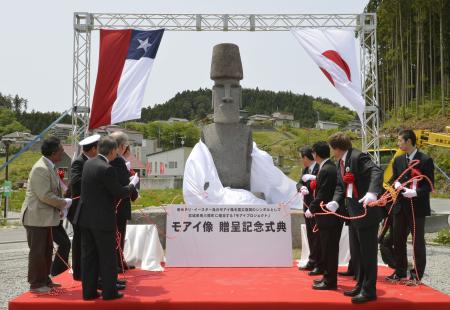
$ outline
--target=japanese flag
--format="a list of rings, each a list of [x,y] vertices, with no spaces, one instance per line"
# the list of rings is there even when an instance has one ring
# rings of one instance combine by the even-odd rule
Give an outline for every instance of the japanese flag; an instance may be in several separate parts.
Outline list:
[[[365,107],[365,102],[362,96],[360,73],[356,55],[356,40],[354,30],[330,29],[291,29],[292,34],[296,37],[300,44],[319,67],[331,83],[341,94],[355,109],[362,123],[364,119],[363,115]]]

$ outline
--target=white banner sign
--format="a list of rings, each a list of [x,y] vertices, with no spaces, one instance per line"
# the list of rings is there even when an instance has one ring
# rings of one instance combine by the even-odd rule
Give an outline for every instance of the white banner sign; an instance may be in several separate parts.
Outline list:
[[[198,205],[169,205],[167,209],[166,238],[166,255],[168,267],[292,267],[291,219],[288,207],[276,205]]]

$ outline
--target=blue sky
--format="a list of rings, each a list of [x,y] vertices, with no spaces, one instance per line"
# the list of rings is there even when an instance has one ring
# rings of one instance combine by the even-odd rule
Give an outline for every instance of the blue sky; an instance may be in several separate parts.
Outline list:
[[[290,14],[323,13],[361,13],[368,0],[224,0],[92,0],[64,1],[50,0],[30,1],[21,0],[7,1],[0,1],[0,93],[5,94],[17,94],[29,100],[29,110],[33,109],[41,111],[63,111],[71,107],[72,91],[73,27],[73,12],[150,13],[207,13],[230,14],[242,13],[255,14],[281,13]],[[166,31],[160,46],[149,82],[144,101],[144,107],[164,102],[182,90],[203,88],[213,86],[209,76],[212,47],[217,43],[229,42],[239,45],[244,69],[244,78],[241,82],[242,87],[266,89],[277,91],[284,90],[329,98],[342,104],[349,106],[326,79],[289,32],[176,32]],[[92,38],[91,63],[91,97],[94,91],[98,56],[98,32],[93,32]]]

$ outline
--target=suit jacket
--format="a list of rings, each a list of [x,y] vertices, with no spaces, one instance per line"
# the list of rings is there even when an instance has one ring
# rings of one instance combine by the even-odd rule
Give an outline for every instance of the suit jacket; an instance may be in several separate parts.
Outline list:
[[[334,192],[337,182],[337,172],[335,164],[329,159],[323,164],[321,169],[319,170],[317,178],[316,197],[311,201],[310,206],[310,211],[313,213],[321,213],[323,212],[320,206],[320,202],[327,203],[332,201]],[[314,217],[319,228],[325,228],[334,226],[338,224],[341,220],[337,217],[333,215],[319,215]],[[340,213],[341,207],[335,212]]]
[[[77,199],[73,199],[72,205],[68,212],[67,218],[72,224],[76,224],[75,214],[78,214],[77,210],[80,204],[81,187],[81,183],[83,168],[85,163],[89,158],[83,153],[73,161],[71,165],[71,178],[69,186],[71,193],[71,197]]]
[[[84,166],[81,184],[81,205],[79,209],[79,214],[78,225],[87,228],[95,230],[114,231],[116,227],[116,218],[114,201],[119,198],[125,198],[129,197],[132,185],[121,186],[119,182],[114,168],[106,162],[104,158],[100,156],[87,160]]]
[[[337,184],[333,199],[335,201],[344,201],[348,212],[351,217],[359,216],[364,213],[363,204],[358,202],[367,192],[371,192],[377,195],[381,194],[383,190],[382,184],[383,180],[383,171],[370,159],[369,155],[353,148],[349,149],[345,161],[345,170],[354,174],[358,197],[346,198],[346,184],[343,183],[341,172],[338,173],[338,184]],[[365,217],[352,221],[356,227],[369,227],[378,224],[385,215],[385,209],[380,207],[367,207],[368,212]],[[340,161],[337,166],[340,167]]]
[[[129,184],[130,173],[127,168],[125,160],[121,156],[117,156],[117,157],[109,163],[115,169],[120,185],[124,186]],[[131,218],[131,206],[130,197],[121,200],[118,210],[117,216],[125,219],[130,220]],[[129,195],[135,199],[137,198],[137,192],[134,186],[131,192]]]
[[[311,181],[303,182],[301,176],[300,179],[298,183],[297,184],[297,189],[301,188],[301,186],[306,186],[309,192],[309,194],[304,196],[303,201],[304,199],[305,204],[310,205],[310,204],[313,199],[313,191],[310,186]],[[313,167],[312,172],[310,173],[308,171],[309,167],[303,169],[302,176],[306,174],[307,174],[312,174],[317,176],[319,169],[319,164],[316,163]],[[303,211],[306,212],[307,208],[304,204],[303,207]]]
[[[414,213],[416,217],[421,217],[430,216],[431,212],[430,203],[430,196],[431,188],[428,182],[424,179],[417,183],[417,197],[411,198],[414,206]],[[420,160],[419,164],[414,167],[427,177],[431,180],[434,186],[434,164],[432,159],[418,150],[413,159],[414,160]],[[393,165],[393,180],[395,180],[407,169],[408,165],[405,154],[396,158],[395,159]],[[400,213],[401,208],[407,208],[409,211],[411,204],[410,199],[405,198],[400,192],[393,210],[394,214]],[[399,183],[403,183],[411,178],[411,170],[399,179]]]
[[[28,185],[24,201],[21,210],[21,218],[24,225],[29,226],[47,227],[52,226],[58,226],[60,222],[60,213],[59,211],[65,207],[66,203],[62,196],[62,192],[60,184],[60,179],[55,170],[50,165],[44,157],[41,157],[32,167],[28,180]]]

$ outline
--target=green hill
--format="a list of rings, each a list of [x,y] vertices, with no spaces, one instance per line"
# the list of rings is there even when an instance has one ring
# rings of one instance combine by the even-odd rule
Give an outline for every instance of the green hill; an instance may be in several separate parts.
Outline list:
[[[242,92],[242,108],[248,111],[249,115],[258,114],[265,114],[269,115],[274,112],[278,111],[294,113],[294,119],[300,121],[301,127],[313,127],[317,119],[316,111],[319,111],[320,119],[338,122],[341,126],[345,126],[347,122],[354,119],[356,114],[351,110],[325,98],[317,98],[303,94],[301,95],[286,91],[276,92],[267,90],[249,89],[244,88]],[[173,117],[185,118],[191,120],[199,120],[205,118],[207,114],[212,113],[211,101],[212,93],[210,89],[199,89],[194,91],[188,90],[176,94],[173,98],[162,104],[158,104],[153,107],[147,107],[142,110],[141,122],[146,122],[160,120],[166,120]]]

